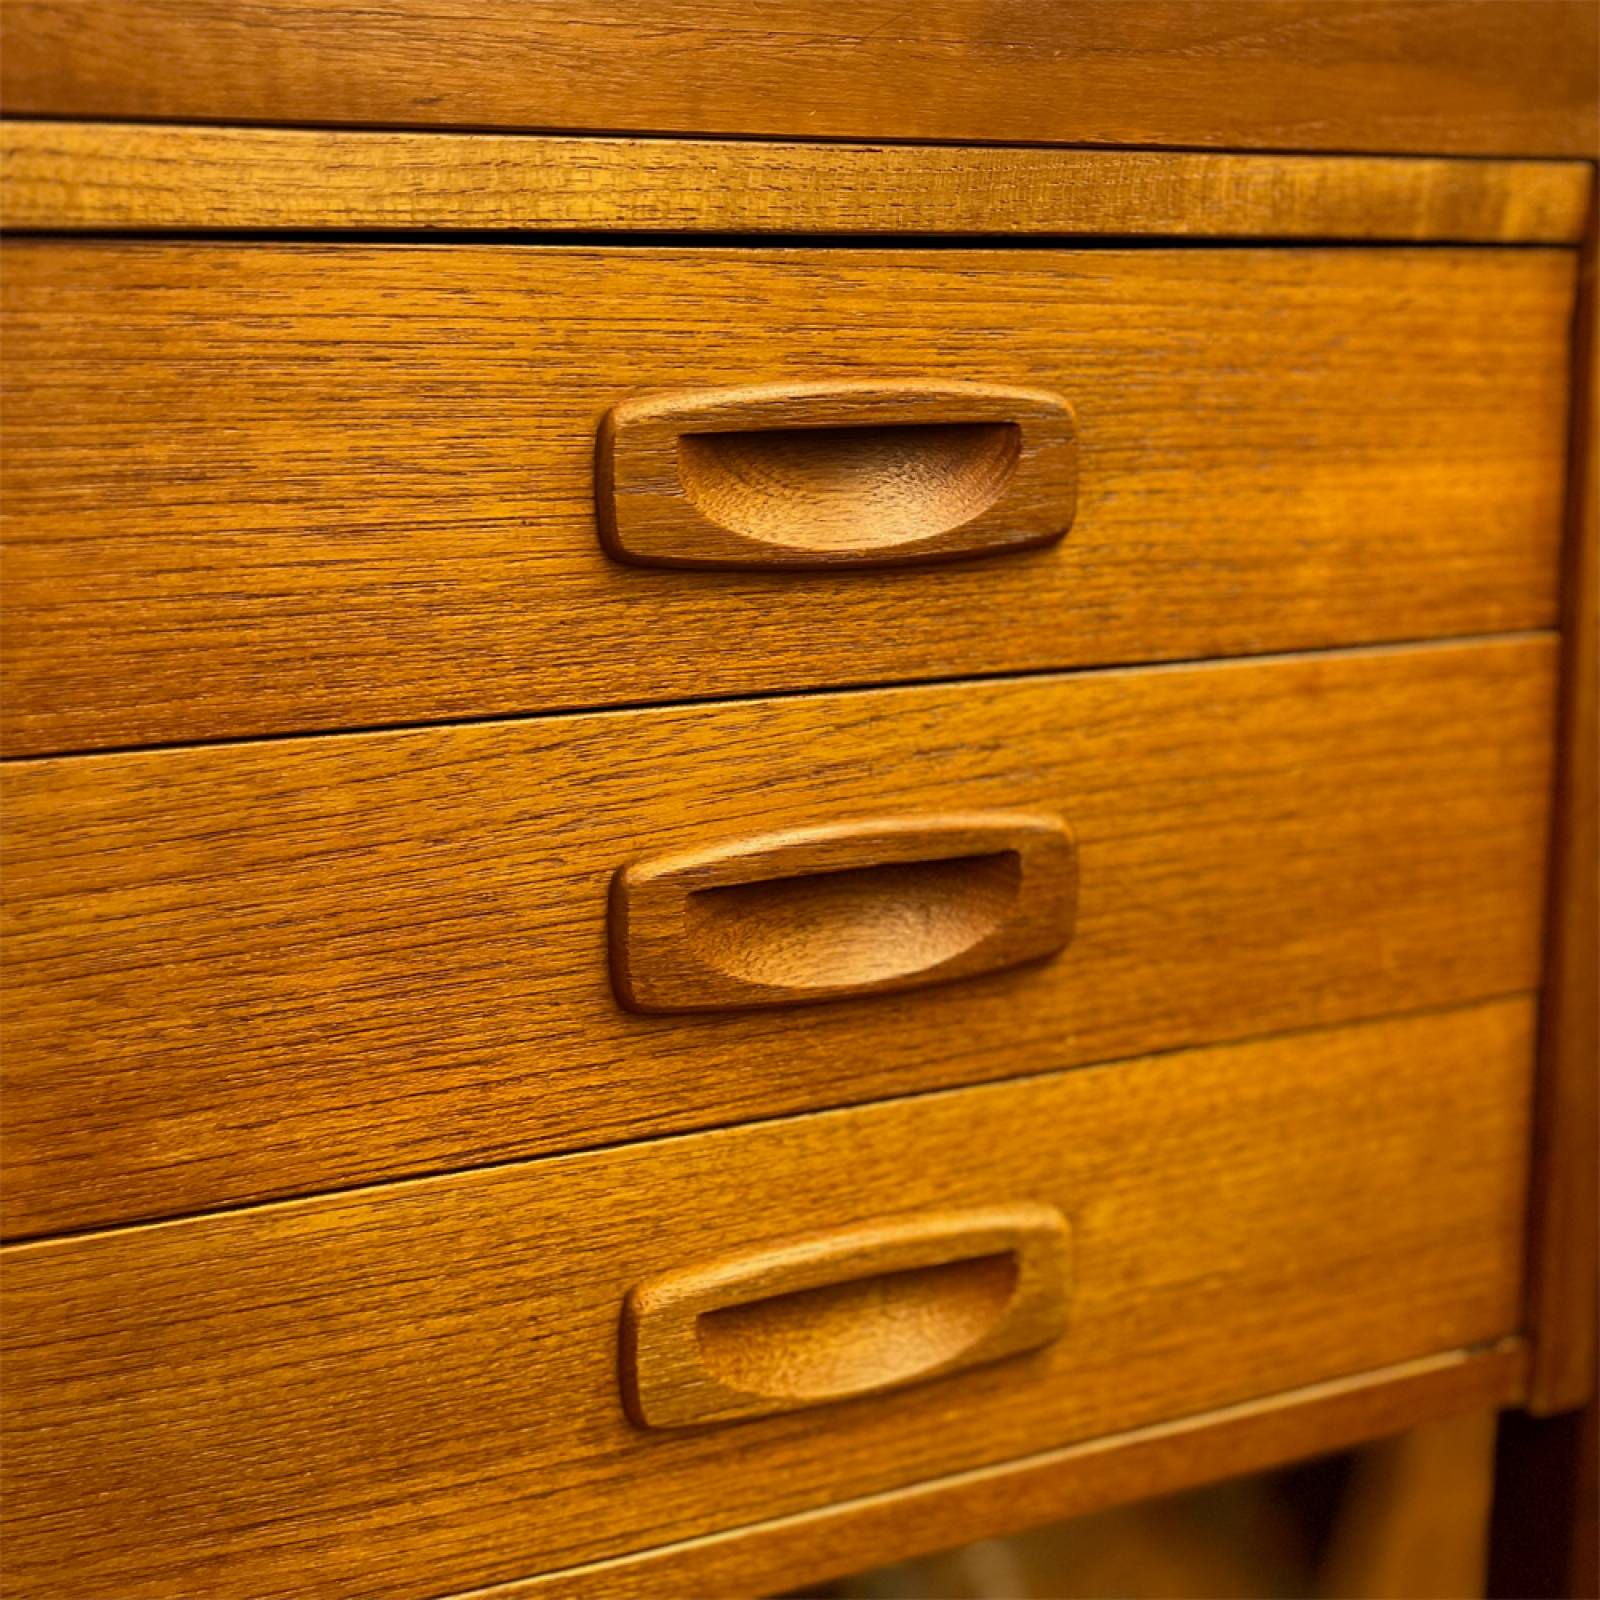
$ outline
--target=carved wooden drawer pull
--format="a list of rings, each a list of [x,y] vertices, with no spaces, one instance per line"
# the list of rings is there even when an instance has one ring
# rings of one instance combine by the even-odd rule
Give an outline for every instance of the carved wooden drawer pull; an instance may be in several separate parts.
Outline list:
[[[1057,1338],[1066,1324],[1070,1277],[1068,1224],[1058,1209],[1042,1204],[1019,1205],[913,1216],[793,1240],[655,1278],[629,1293],[623,1317],[621,1375],[625,1408],[640,1426],[663,1428],[732,1420],[881,1392],[1035,1349]]]
[[[776,385],[646,396],[616,405],[601,425],[597,459],[597,516],[604,547],[619,561],[659,566],[740,568],[866,566],[938,561],[1018,550],[1061,538],[1072,522],[1077,494],[1074,414],[1065,399],[1046,391],[970,382],[854,382]]]
[[[839,823],[654,856],[621,868],[612,881],[609,944],[614,987],[623,1005],[645,1013],[794,1004],[904,989],[1005,968],[1054,953],[1070,941],[1076,898],[1076,856],[1070,833],[1060,818],[997,812]]]

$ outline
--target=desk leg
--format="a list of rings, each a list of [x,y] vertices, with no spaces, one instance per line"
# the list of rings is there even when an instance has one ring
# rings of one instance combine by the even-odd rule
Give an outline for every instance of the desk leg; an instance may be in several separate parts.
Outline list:
[[[1319,1591],[1325,1600],[1481,1600],[1485,1590],[1488,1525],[1493,1489],[1496,1415],[1480,1411],[1431,1423],[1366,1448],[1357,1455],[1343,1508],[1331,1537]]]

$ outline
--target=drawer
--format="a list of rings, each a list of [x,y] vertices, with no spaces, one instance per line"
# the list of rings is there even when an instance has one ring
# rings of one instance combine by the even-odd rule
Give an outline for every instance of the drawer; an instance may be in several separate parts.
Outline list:
[[[1532,1004],[1519,1001],[1150,1059],[564,1158],[5,1250],[5,1533],[9,1595],[83,1600],[204,1595],[213,1600],[309,1593],[412,1600],[672,1541],[1424,1355],[1482,1344],[1517,1329],[1533,1025]],[[730,1293],[800,1236],[840,1284],[723,1317],[703,1359],[750,1395],[868,1393],[740,1420],[643,1427],[629,1419],[619,1382],[619,1323],[626,1296],[648,1308],[710,1266]],[[985,1277],[997,1270],[1031,1286],[1023,1349],[962,1368],[1006,1308]],[[971,1230],[941,1270],[882,1243]],[[1069,1231],[1070,1253],[1034,1248],[1041,1217]],[[943,1360],[952,1371],[897,1388]],[[691,1350],[676,1393],[698,1376]],[[996,1234],[995,1207],[1021,1231]]]
[[[4,737],[14,754],[444,719],[1528,629],[1554,621],[1574,253],[1541,249],[915,250],[343,245],[31,241],[6,246]],[[710,485],[667,427],[642,473],[668,507],[649,554],[706,555],[706,523],[759,530],[710,570],[623,564],[605,553],[596,520],[596,438],[605,416],[641,396],[863,383],[929,388],[948,403],[894,417],[809,407],[800,447],[791,410],[715,414],[723,448]],[[818,548],[812,508],[871,530],[873,561],[906,554],[927,531],[986,517],[985,531],[1064,538],[931,565],[749,566],[767,544]],[[1004,409],[975,424],[950,384],[1036,389],[1064,400],[1075,418],[1071,471],[1034,472],[1030,433],[1016,469],[990,451]]]
[[[1531,990],[1538,984],[1553,692],[1554,642],[1538,636],[1307,657],[822,695],[419,730],[8,763],[3,1083],[6,1222],[13,1236],[228,1204]]]

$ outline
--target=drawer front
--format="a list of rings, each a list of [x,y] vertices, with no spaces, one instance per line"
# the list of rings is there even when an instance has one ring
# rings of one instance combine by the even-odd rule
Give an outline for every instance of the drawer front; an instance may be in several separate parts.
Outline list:
[[[1553,622],[1574,256],[1563,250],[1428,249],[1051,251],[407,247],[31,241],[7,245],[3,288],[7,403],[4,735],[14,754],[936,677],[1539,628]],[[1009,553],[925,567],[670,571],[612,560],[596,526],[596,437],[612,407],[657,392],[846,382],[1019,385],[1064,398],[1076,418],[1076,513],[1065,539],[1037,544],[1071,514],[1070,476],[1049,473],[997,490],[990,531],[1023,535]],[[982,454],[941,453],[925,434],[874,454],[873,439],[821,473],[723,463],[740,494],[700,498],[742,528],[857,511],[874,528],[907,496],[912,522],[986,515]],[[736,561],[739,539],[700,543]]]
[[[1341,655],[838,694],[391,733],[21,762],[7,766],[4,1189],[9,1234],[36,1233],[428,1171],[1533,989],[1537,985],[1555,656],[1550,638],[1527,638]]]
[[[5,1515],[9,1595],[132,1600],[155,1595],[424,1597],[691,1536],[1504,1335],[1517,1329],[1533,1006],[1520,1000],[1294,1038],[1192,1052],[484,1172],[5,1250]],[[797,1235],[925,1230],[925,1219],[999,1207],[1028,1218],[1059,1215],[1072,1235],[1063,1327],[1009,1356],[881,1394],[706,1426],[643,1428],[630,1421],[618,1381],[623,1299],[664,1274],[770,1253]],[[876,1367],[886,1332],[855,1313],[893,1306],[906,1289],[867,1278],[850,1317],[746,1326],[742,1359],[784,1361],[809,1327],[847,1366]],[[963,1314],[960,1290],[933,1289],[921,1332]]]

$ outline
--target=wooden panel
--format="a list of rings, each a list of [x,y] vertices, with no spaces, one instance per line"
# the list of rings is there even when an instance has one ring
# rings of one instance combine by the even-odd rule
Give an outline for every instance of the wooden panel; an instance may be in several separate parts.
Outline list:
[[[612,1560],[474,1591],[471,1600],[675,1600],[767,1596],[939,1551],[1289,1463],[1309,1455],[1342,1450],[1473,1407],[1509,1404],[1520,1397],[1525,1353],[1515,1340],[1488,1351],[1438,1356],[1006,1463]]]
[[[4,714],[12,753],[726,695],[788,688],[1200,656],[1548,626],[1554,619],[1563,498],[1573,253],[1541,250],[955,251],[553,249],[32,243],[7,245]],[[607,559],[594,527],[594,436],[609,406],[642,390],[860,378],[988,381],[1059,390],[1077,410],[1081,485],[1073,530],[1055,546],[925,570],[749,573],[637,569]]]
[[[152,1595],[425,1597],[792,1512],[1436,1352],[1483,1344],[1517,1327],[1534,1007],[1517,1001],[1341,1032],[1193,1053],[164,1225],[5,1250],[5,1552],[8,1596],[137,1599]],[[617,1386],[618,1314],[628,1288],[664,1268],[788,1235],[930,1208],[1000,1203],[1051,1204],[1071,1215],[1078,1262],[1067,1333],[1043,1350],[872,1399],[704,1429],[638,1431],[626,1420]]]
[[[4,1080],[7,1232],[34,1232],[447,1167],[1516,991],[1538,983],[1542,875],[1548,827],[1554,648],[1538,638],[1332,657],[846,694],[393,733],[7,764]],[[904,817],[990,808],[1063,816],[1077,839],[1079,894],[1073,941],[1057,960],[919,990],[806,1006],[646,1017],[620,1008],[606,968],[606,890],[618,866],[638,856],[888,813]],[[893,903],[880,937],[899,938],[914,908]]]
[[[1577,403],[1575,407],[1569,527],[1563,588],[1564,636],[1556,831],[1554,842],[1536,1147],[1540,1178],[1534,1201],[1529,1316],[1535,1342],[1530,1404],[1545,1414],[1580,1405],[1595,1392],[1600,1288],[1600,945],[1600,345],[1596,230],[1600,217],[1591,217],[1576,331]]]
[[[1596,150],[1596,9],[1585,0],[1449,0],[1402,4],[1372,0],[1050,0],[859,0],[844,9],[821,0],[638,0],[616,14],[571,0],[387,0],[354,8],[337,0],[9,0],[0,11],[8,40],[0,89],[10,112],[77,116],[883,138],[1588,156]]]
[[[1581,238],[1591,173],[1587,163],[1109,151],[545,136],[10,120],[0,125],[0,218],[7,229],[601,229],[929,234],[1015,233],[1572,243]]]

